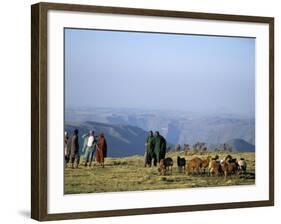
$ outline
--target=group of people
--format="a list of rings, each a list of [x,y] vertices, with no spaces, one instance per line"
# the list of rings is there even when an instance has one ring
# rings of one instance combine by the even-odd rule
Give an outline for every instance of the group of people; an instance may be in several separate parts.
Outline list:
[[[65,166],[66,168],[70,162],[71,164],[71,168],[78,168],[80,161],[80,157],[84,155],[84,166],[91,166],[94,159],[104,168],[104,158],[107,157],[107,143],[104,134],[100,132],[99,136],[95,136],[94,130],[92,130],[85,134],[81,136],[83,140],[83,145],[80,151],[78,129],[75,129],[70,137],[69,132],[65,132],[64,141],[64,150]],[[146,141],[146,150],[144,158],[144,167],[148,166],[151,167],[152,163],[155,167],[163,159],[165,159],[166,151],[166,140],[157,130],[154,134],[153,131],[149,131]]]
[[[157,163],[160,163],[161,159],[165,159],[166,151],[166,141],[164,137],[157,131],[153,134],[153,131],[149,131],[148,136],[145,143],[146,147],[146,151],[144,157],[144,166],[147,167],[145,166],[151,167],[153,161],[153,165],[157,167]]]
[[[84,154],[85,161],[84,166],[91,166],[95,153],[96,162],[98,162],[103,168],[104,166],[104,159],[107,155],[107,143],[105,137],[103,133],[100,133],[99,136],[95,136],[93,130],[89,131],[90,132],[83,135],[82,134],[83,142],[83,146],[81,152],[79,146],[79,142],[78,129],[75,129],[70,137],[68,133],[69,132],[65,132],[64,141],[64,148],[65,164],[65,168],[70,161],[71,165],[71,168],[78,168],[80,161],[80,156]]]

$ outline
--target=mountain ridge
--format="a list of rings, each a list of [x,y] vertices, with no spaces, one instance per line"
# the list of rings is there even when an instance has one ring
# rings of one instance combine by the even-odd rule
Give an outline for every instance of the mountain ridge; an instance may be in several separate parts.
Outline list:
[[[255,152],[255,146],[246,141],[242,139],[231,139],[226,142],[226,144],[228,144],[231,148],[232,146],[233,151],[238,152]]]
[[[78,122],[71,122],[67,121],[65,124],[65,130],[71,134],[76,127],[79,131],[79,143],[81,147],[83,144],[83,140],[81,137],[83,134],[88,133],[90,130],[94,130],[96,136],[102,132],[104,133],[108,143],[109,149],[107,154],[111,157],[122,157],[136,155],[143,155],[145,151],[145,142],[147,135],[147,131],[135,126],[129,125],[115,124],[111,124],[99,122],[92,121]],[[233,138],[226,141],[215,144],[207,144],[210,150],[217,148],[222,148],[223,143],[226,143],[233,151],[242,152],[255,152],[255,146],[243,139],[239,138]]]

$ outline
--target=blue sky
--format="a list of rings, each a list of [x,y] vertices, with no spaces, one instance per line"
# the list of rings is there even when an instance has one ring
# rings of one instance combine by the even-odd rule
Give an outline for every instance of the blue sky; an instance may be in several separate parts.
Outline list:
[[[151,109],[166,109],[195,111],[209,113],[229,113],[254,116],[255,104],[255,38],[226,37],[146,33],[73,29],[65,29],[65,104],[67,108],[74,107],[111,107],[116,108],[121,107]]]

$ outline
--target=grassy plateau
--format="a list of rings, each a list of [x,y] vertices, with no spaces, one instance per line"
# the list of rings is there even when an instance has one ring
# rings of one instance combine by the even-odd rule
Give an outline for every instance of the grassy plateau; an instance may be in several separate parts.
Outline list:
[[[165,157],[172,157],[174,164],[171,172],[162,175],[158,172],[157,167],[144,167],[144,160],[143,156],[135,156],[120,158],[105,158],[105,166],[104,168],[93,162],[92,167],[85,167],[82,157],[79,167],[75,169],[70,168],[70,164],[66,167],[64,172],[65,194],[88,193],[108,192],[127,191],[140,191],[145,190],[170,189],[204,187],[229,186],[232,185],[250,185],[255,184],[255,153],[245,152],[207,152],[203,154],[193,154],[191,153],[185,156],[183,152],[168,152]],[[222,159],[229,154],[234,158],[240,159],[242,157],[247,161],[247,173],[239,176],[233,175],[226,178],[219,176],[212,177],[207,174],[192,175],[188,175],[178,169],[177,164],[177,156],[185,157],[188,160],[196,156],[204,159],[209,155],[213,156],[218,155],[221,160]]]

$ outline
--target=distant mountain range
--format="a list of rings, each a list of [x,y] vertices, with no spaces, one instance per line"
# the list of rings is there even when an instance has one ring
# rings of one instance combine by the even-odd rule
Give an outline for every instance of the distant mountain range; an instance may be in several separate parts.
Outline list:
[[[242,139],[232,139],[226,142],[226,144],[228,144],[232,149],[232,151],[239,152],[255,152],[255,146],[249,143]]]
[[[183,143],[194,144],[195,142],[202,141],[211,144],[216,144],[225,142],[231,139],[242,139],[254,145],[255,143],[255,119],[241,116],[226,114],[201,114],[192,112],[172,111],[151,110],[129,109],[96,108],[95,108],[82,108],[78,109],[67,109],[65,113],[65,121],[76,121],[78,122],[93,121],[113,125],[126,125],[135,126],[147,131],[151,130],[155,131],[158,130],[162,135],[166,137],[168,141],[174,144],[185,144]]]

